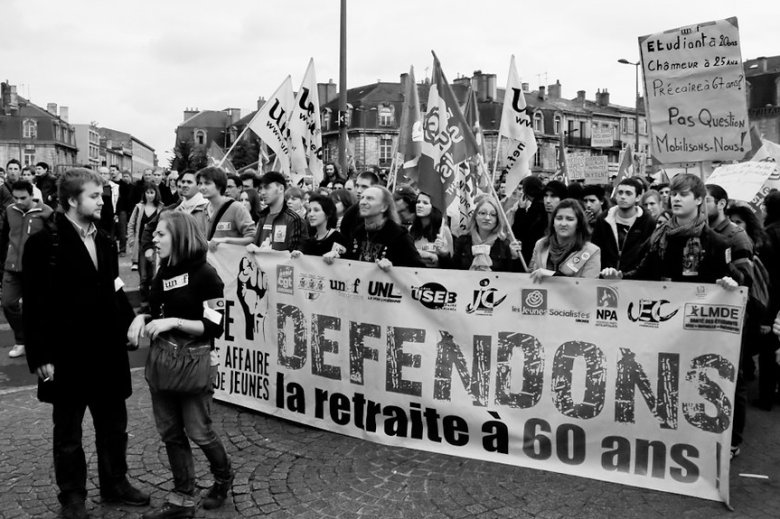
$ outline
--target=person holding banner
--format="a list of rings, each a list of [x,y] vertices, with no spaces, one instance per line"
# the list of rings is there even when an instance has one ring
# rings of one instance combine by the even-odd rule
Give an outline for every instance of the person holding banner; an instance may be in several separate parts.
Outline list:
[[[533,249],[537,241],[544,236],[548,225],[548,214],[545,208],[544,199],[544,185],[539,177],[531,175],[526,177],[521,181],[522,191],[522,196],[515,211],[512,226],[512,230],[515,236],[521,243],[523,257],[526,263],[530,263]]]
[[[219,508],[227,498],[234,476],[228,454],[212,426],[210,411],[213,391],[212,382],[212,365],[213,340],[223,334],[222,315],[215,308],[223,296],[224,285],[216,271],[206,260],[207,242],[196,221],[191,215],[176,211],[168,211],[161,214],[155,230],[153,240],[161,261],[160,269],[154,279],[150,296],[150,314],[137,315],[126,332],[128,340],[137,345],[141,337],[150,337],[151,346],[144,373],[150,388],[155,424],[165,446],[173,477],[173,491],[162,506],[143,515],[143,519],[191,518],[196,512],[194,464],[190,441],[196,442],[209,461],[214,482],[201,504],[206,509]]]
[[[310,228],[309,236],[303,243],[301,251],[293,251],[292,256],[296,257],[301,254],[321,256],[337,247],[342,251],[346,251],[346,241],[336,227],[336,206],[330,198],[322,195],[312,195],[309,200],[309,211],[307,217]]]
[[[598,278],[601,268],[601,252],[599,247],[590,242],[591,230],[584,210],[579,202],[571,198],[563,200],[553,209],[547,235],[536,243],[534,248],[530,267],[531,271],[531,279],[536,282],[541,282],[545,277],[556,276]]]
[[[415,217],[410,232],[420,256],[427,267],[435,268],[439,266],[440,257],[450,257],[453,253],[453,239],[449,227],[443,224],[443,217],[441,211],[432,205],[430,196],[426,193],[419,192],[415,206]]]
[[[358,205],[360,221],[348,241],[347,250],[343,252],[343,258],[352,260],[374,262],[383,270],[387,271],[394,265],[410,267],[420,267],[424,266],[410,235],[400,223],[394,204],[392,193],[383,186],[372,186],[364,190]],[[329,265],[334,259],[342,256],[342,251],[334,250],[322,256]]]
[[[261,194],[266,206],[260,213],[253,244],[247,245],[247,252],[257,252],[264,248],[291,251],[300,249],[303,242],[308,236],[307,230],[301,217],[287,206],[284,196],[287,182],[283,174],[275,171],[269,171],[261,179]]]
[[[255,225],[249,213],[244,206],[229,197],[225,196],[228,178],[225,172],[219,168],[211,166],[199,170],[196,176],[199,190],[204,197],[210,202],[207,208],[207,231],[206,238],[208,242],[209,250],[215,251],[220,243],[242,245],[247,245],[251,242],[255,233]]]
[[[468,232],[458,237],[454,242],[452,258],[445,259],[440,257],[445,268],[452,268],[462,270],[508,272],[524,272],[520,257],[522,249],[520,242],[516,241],[510,243],[506,227],[499,215],[500,208],[498,202],[489,195],[482,195],[475,200],[475,207],[473,211],[467,228]]]

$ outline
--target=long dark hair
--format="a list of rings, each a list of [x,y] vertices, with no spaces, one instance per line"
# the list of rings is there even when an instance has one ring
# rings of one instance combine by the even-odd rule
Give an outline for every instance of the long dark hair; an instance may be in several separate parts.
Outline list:
[[[551,214],[546,235],[544,239],[543,245],[548,247],[553,239],[557,242],[557,238],[555,235],[554,222],[556,216],[561,209],[568,208],[572,209],[575,215],[577,222],[575,237],[575,250],[580,250],[584,247],[585,243],[589,241],[591,236],[591,229],[588,223],[586,214],[580,202],[574,199],[568,198],[561,201],[556,207]]]
[[[736,216],[746,223],[746,227],[745,231],[753,242],[754,246],[754,250],[758,250],[767,241],[767,235],[762,226],[758,218],[751,208],[745,205],[736,204],[726,208],[725,213],[728,217]]]
[[[428,225],[424,225],[421,217],[416,216],[416,214],[410,229],[410,233],[414,241],[424,238],[430,242],[434,242],[441,229],[443,218],[442,212],[431,204],[431,212],[429,216],[429,220]],[[422,192],[418,194],[417,200],[419,203],[419,196],[426,196],[430,201],[430,196],[426,193]],[[416,211],[416,203],[415,205],[415,213]]]
[[[332,229],[336,228],[337,222],[336,207],[334,202],[330,197],[318,194],[310,195],[309,202],[309,206],[313,203],[318,203],[322,209],[326,216],[326,229]]]

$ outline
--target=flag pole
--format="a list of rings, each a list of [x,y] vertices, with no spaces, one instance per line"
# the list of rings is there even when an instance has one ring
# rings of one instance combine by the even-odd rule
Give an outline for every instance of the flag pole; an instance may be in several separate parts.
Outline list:
[[[511,242],[517,241],[517,240],[512,230],[510,222],[502,205],[499,201],[497,193],[492,182],[489,182],[490,192],[491,196],[493,196],[496,201],[496,205],[498,209],[499,217],[506,227]],[[480,168],[483,172],[487,172],[485,162],[481,154],[477,154],[480,166]],[[529,269],[525,261],[521,251],[519,258],[525,273],[527,273]]]
[[[398,141],[395,141],[393,147],[392,154],[392,158],[390,170],[390,177],[388,180],[388,187],[392,185],[390,189],[391,192],[394,192],[396,187],[397,181],[397,170],[399,169],[398,162],[397,153],[398,145]]]
[[[249,129],[252,121],[250,121],[245,127],[244,129],[235,140],[228,150],[224,154],[224,155],[217,166],[221,168],[234,148],[243,136]]]
[[[498,133],[498,137],[496,147],[494,162],[493,168],[492,179],[491,184],[495,184],[496,180],[497,162],[500,151],[501,135],[500,130]]]

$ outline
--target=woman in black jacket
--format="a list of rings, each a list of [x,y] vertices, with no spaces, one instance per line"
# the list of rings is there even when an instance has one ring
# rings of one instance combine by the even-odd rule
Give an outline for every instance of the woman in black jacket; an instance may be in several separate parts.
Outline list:
[[[150,313],[137,316],[128,330],[128,339],[136,344],[141,336],[148,336],[152,344],[146,367],[146,377],[150,386],[155,422],[166,448],[174,480],[174,488],[162,508],[143,515],[145,519],[176,517],[193,517],[196,511],[194,466],[190,443],[190,439],[199,446],[208,459],[215,481],[202,503],[204,509],[214,509],[222,505],[232,484],[233,474],[227,452],[213,428],[210,413],[212,394],[212,371],[213,339],[222,335],[222,315],[215,310],[216,302],[223,297],[223,283],[213,267],[206,262],[207,243],[194,218],[180,211],[166,211],[160,215],[153,240],[161,260],[161,266],[153,281],[150,296]]]

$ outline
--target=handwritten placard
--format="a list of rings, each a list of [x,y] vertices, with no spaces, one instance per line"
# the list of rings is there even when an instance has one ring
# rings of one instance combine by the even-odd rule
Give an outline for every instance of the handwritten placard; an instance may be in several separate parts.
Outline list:
[[[742,63],[737,18],[698,24],[640,37],[639,41],[651,135],[651,149],[655,161],[663,164],[712,160],[726,161],[742,159],[750,148],[745,76]]]
[[[602,156],[590,156],[586,154],[577,153],[575,154],[567,154],[567,165],[570,180],[584,180],[584,184],[604,184],[608,182],[609,174],[608,157],[604,155]]]
[[[777,168],[775,162],[760,162],[750,161],[742,163],[722,166],[715,169],[705,183],[710,184],[716,184],[723,188],[731,199],[750,202],[762,188],[770,177],[777,174]]]
[[[613,130],[609,128],[593,128],[591,136],[591,146],[596,148],[611,147],[615,144],[614,143]]]

